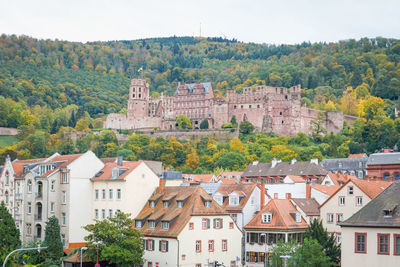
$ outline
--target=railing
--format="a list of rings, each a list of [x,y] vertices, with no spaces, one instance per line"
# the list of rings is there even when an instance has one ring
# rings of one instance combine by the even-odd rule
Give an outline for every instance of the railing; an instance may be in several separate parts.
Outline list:
[[[36,214],[34,217],[35,221],[41,221],[42,219],[42,215],[40,214]]]

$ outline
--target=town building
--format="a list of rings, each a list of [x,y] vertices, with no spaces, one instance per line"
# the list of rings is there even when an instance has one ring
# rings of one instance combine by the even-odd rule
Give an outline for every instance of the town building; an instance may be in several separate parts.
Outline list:
[[[301,176],[307,183],[316,184],[320,184],[325,177],[328,173],[325,169],[318,165],[318,159],[312,159],[308,162],[299,162],[294,159],[290,162],[282,162],[274,158],[271,163],[260,163],[256,161],[248,165],[248,166],[243,173],[242,177],[242,181],[251,182],[259,182],[263,180],[268,184],[283,183],[283,179],[288,175]]]
[[[368,156],[364,153],[362,157],[340,158],[330,159],[326,159],[322,160],[321,165],[323,168],[330,172],[336,173],[347,174],[358,177],[358,178],[363,179],[366,175],[366,167],[368,159]]]
[[[294,206],[300,213],[305,220],[307,224],[311,224],[312,223],[314,219],[319,219],[320,215],[319,208],[319,203],[313,198],[292,198],[291,201]]]
[[[368,267],[385,266],[399,266],[400,246],[400,182],[393,183],[380,194],[372,200],[352,216],[340,224],[342,233],[341,262],[341,266],[345,267],[360,266]]]
[[[82,242],[84,237],[87,233],[82,226],[92,223],[92,200],[91,198],[92,186],[90,179],[105,165],[93,152],[89,151],[83,154],[61,155],[56,153],[47,158],[30,160],[12,161],[7,158],[1,178],[2,181],[9,185],[5,190],[3,197],[8,203],[8,207],[11,211],[21,234],[21,239],[23,243],[31,241],[44,240],[44,235],[45,223],[52,215],[59,219],[62,241],[65,247],[71,243]]]
[[[279,183],[271,183],[265,184],[266,192],[269,198],[278,199],[289,199],[293,197],[296,198],[306,198],[307,196],[307,190],[310,190],[310,184],[307,184],[305,179],[303,177],[294,175],[288,175]]]
[[[174,96],[162,96],[155,98],[149,96],[149,84],[143,79],[132,79],[130,84],[127,110],[127,114],[109,114],[104,124],[104,128],[137,130],[135,129],[151,129],[155,127],[164,130],[173,130],[177,128],[176,118],[180,115],[184,115],[190,118],[193,129],[199,129],[202,121],[207,120],[210,129],[219,129],[234,116],[239,124],[243,121],[249,121],[254,125],[257,131],[273,132],[284,135],[292,136],[300,132],[311,133],[310,127],[312,121],[317,119],[319,114],[323,114],[323,127],[329,132],[339,132],[343,127],[344,121],[350,124],[357,118],[345,115],[340,111],[322,111],[311,109],[301,105],[301,89],[299,85],[288,88],[259,85],[255,87],[244,87],[242,93],[238,93],[233,90],[228,90],[225,97],[214,97],[211,82],[201,83],[179,84]]]
[[[242,233],[227,211],[220,207],[206,191],[199,186],[164,187],[162,179],[161,184],[148,200],[144,207],[135,219],[135,229],[140,230],[143,236],[145,266],[158,266],[162,267],[169,266],[193,266],[197,267],[204,266],[217,262],[226,266],[237,266],[241,261],[241,243]]]
[[[386,180],[392,179],[395,180],[400,180],[400,152],[394,152],[392,153],[375,153],[370,155],[367,162],[367,169],[368,177],[372,178],[376,178]]]
[[[290,240],[294,240],[300,243],[303,241],[303,237],[308,225],[302,215],[295,207],[290,199],[271,199],[244,228],[246,241],[245,247],[246,255],[246,266],[260,267],[264,266],[266,255],[270,254],[274,246],[281,240],[287,242]]]
[[[378,195],[387,187],[391,184],[389,182],[381,181],[372,181],[362,180],[355,177],[349,177],[348,181],[337,189],[319,208],[320,210],[320,217],[323,225],[329,233],[332,233],[336,235],[338,243],[341,243],[341,230],[339,224],[350,217]]]
[[[326,200],[336,192],[340,187],[339,185],[321,185],[317,184],[315,185],[311,185],[310,190],[311,188],[310,196],[313,198],[319,203],[319,205],[323,204]]]
[[[104,167],[95,174],[91,179],[93,187],[90,191],[92,196],[91,199],[93,206],[91,211],[92,219],[102,220],[108,217],[113,217],[116,213],[121,212],[128,213],[133,217],[137,216],[155,190],[159,185],[159,176],[148,166],[149,162],[143,161],[123,161],[122,156],[114,160],[116,161],[107,162]]]

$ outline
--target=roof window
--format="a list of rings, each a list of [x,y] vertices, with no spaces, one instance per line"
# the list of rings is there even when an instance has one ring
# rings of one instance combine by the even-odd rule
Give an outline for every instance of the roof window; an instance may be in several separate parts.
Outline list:
[[[268,212],[264,213],[262,215],[262,223],[265,224],[270,224],[272,220],[272,214]]]

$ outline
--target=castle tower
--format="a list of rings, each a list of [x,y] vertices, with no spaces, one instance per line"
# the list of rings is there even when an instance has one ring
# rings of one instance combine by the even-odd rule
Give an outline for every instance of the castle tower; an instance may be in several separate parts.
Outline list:
[[[148,117],[149,111],[149,86],[147,82],[143,79],[132,79],[129,90],[128,111],[128,117],[141,118]]]

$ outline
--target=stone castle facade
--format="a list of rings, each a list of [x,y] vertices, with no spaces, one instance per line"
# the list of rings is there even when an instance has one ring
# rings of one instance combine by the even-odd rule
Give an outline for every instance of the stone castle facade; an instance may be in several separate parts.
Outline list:
[[[177,126],[176,119],[181,114],[191,118],[193,129],[199,129],[202,120],[208,120],[210,129],[219,129],[234,116],[239,124],[243,121],[249,121],[255,126],[256,131],[273,132],[283,135],[293,136],[299,132],[310,134],[311,121],[316,119],[319,112],[323,112],[325,116],[324,128],[329,132],[335,133],[341,130],[345,121],[350,124],[357,118],[345,115],[340,111],[320,111],[301,106],[301,89],[300,85],[288,88],[259,85],[255,88],[251,87],[243,88],[243,93],[235,93],[232,89],[227,91],[226,97],[214,97],[211,83],[205,83],[179,84],[174,96],[168,96],[162,95],[156,99],[149,96],[149,84],[143,79],[132,79],[130,84],[127,114],[109,114],[104,124],[104,128],[137,130],[157,127],[162,130],[175,130]]]

